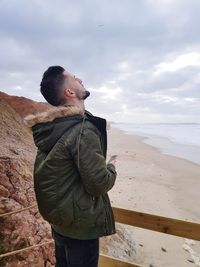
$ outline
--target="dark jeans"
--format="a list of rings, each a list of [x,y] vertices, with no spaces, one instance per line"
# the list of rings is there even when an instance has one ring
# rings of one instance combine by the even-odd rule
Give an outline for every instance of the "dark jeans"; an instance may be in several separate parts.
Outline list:
[[[55,241],[55,249],[56,263],[55,267],[97,267],[98,265],[99,253],[99,238],[96,239],[84,240],[73,239],[65,236],[60,235],[51,228],[52,232],[52,236]]]

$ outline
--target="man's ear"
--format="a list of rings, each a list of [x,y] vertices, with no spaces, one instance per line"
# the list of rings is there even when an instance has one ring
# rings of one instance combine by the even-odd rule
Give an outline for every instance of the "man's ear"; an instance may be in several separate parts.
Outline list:
[[[74,98],[75,96],[75,92],[72,90],[68,88],[64,90],[65,97],[66,96],[69,98]]]

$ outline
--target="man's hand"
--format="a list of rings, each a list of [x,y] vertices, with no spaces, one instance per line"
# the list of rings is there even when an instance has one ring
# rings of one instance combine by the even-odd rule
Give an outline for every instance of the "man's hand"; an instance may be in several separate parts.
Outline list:
[[[111,156],[111,157],[108,162],[108,163],[112,163],[114,166],[116,163],[116,161],[117,155],[115,155]]]

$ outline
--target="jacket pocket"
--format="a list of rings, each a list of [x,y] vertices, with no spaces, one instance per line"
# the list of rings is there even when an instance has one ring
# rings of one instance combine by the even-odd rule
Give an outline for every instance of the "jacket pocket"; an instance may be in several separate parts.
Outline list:
[[[92,196],[87,193],[88,194],[82,194],[81,197],[79,197],[76,203],[80,210],[85,211],[83,210],[87,210],[91,208],[92,208],[93,204],[93,201]]]
[[[74,216],[75,224],[77,224],[82,228],[88,228],[88,226],[94,226],[96,215],[97,217],[96,211],[94,206],[95,202],[92,196],[86,192],[81,192],[81,193],[77,198],[77,195],[74,199]]]
[[[95,225],[99,226],[105,224],[105,217],[104,206],[103,201],[101,196],[99,197],[94,197],[86,192],[82,192],[82,194],[77,197],[76,198],[74,204],[75,224],[77,224],[82,228],[95,227]]]

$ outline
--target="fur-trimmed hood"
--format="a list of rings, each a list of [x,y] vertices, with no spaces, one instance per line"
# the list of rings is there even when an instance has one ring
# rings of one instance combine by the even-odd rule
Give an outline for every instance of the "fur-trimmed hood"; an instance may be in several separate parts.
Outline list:
[[[66,117],[76,115],[84,115],[84,110],[77,106],[73,106],[65,105],[67,106],[52,107],[48,109],[44,112],[39,113],[35,114],[31,114],[27,115],[24,119],[25,124],[29,127],[31,127],[39,123],[50,122],[57,118],[64,117]]]
[[[61,106],[55,107],[50,108],[44,112],[39,113],[34,115],[34,114],[27,115],[24,119],[25,124],[32,129],[33,137],[35,144],[40,150],[45,152],[49,152],[61,136],[70,128],[84,120],[85,111],[79,107],[75,106]]]

